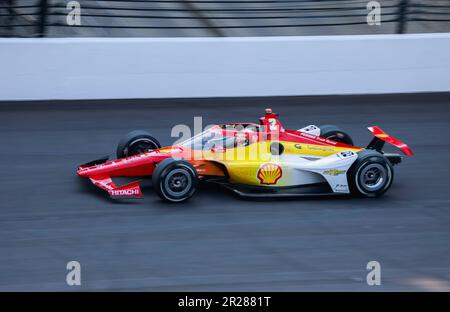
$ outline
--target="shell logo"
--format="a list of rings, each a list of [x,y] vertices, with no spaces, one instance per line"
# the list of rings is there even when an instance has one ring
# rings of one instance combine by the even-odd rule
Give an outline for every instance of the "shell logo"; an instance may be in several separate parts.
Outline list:
[[[278,181],[282,176],[282,170],[280,166],[276,164],[268,163],[261,165],[257,173],[257,177],[259,180],[261,184],[268,185],[273,185],[277,183]]]

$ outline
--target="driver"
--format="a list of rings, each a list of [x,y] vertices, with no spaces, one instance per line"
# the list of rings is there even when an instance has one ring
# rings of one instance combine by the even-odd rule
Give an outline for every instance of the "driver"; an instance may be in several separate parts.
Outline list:
[[[236,147],[243,147],[248,145],[249,141],[246,137],[245,135],[238,135],[240,134],[236,135],[236,139],[235,144]]]

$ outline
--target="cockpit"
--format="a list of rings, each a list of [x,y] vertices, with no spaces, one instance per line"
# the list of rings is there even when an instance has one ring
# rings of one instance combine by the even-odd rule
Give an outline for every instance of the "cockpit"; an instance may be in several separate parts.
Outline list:
[[[233,148],[247,146],[252,142],[257,141],[258,135],[259,125],[253,124],[230,124],[226,125],[216,125],[193,137],[180,144],[183,146],[195,150],[220,150]]]

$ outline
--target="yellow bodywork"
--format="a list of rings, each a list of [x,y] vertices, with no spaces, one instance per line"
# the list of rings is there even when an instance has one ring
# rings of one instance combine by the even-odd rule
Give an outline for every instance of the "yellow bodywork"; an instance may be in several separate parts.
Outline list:
[[[223,164],[226,168],[229,176],[230,182],[234,183],[261,186],[284,186],[291,185],[292,177],[295,173],[291,166],[283,162],[283,155],[296,155],[315,158],[324,157],[332,155],[342,151],[350,151],[359,152],[361,148],[338,147],[300,143],[295,143],[287,141],[279,141],[284,147],[284,151],[282,156],[273,155],[269,152],[272,141],[264,141],[241,147],[230,148],[218,151],[211,150],[199,151],[194,151],[194,156],[197,159],[208,160]]]

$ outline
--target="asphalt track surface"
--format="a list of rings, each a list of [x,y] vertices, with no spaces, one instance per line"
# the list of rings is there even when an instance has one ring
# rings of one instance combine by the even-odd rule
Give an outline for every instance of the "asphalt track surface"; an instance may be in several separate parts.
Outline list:
[[[109,290],[256,291],[351,290],[368,291],[391,290],[450,290],[450,142],[450,94],[416,94],[412,95],[175,100],[0,103],[0,290],[63,290]],[[394,185],[384,197],[376,199],[337,197],[260,201],[243,200],[222,189],[204,185],[190,202],[176,205],[161,202],[147,181],[143,184],[144,200],[115,202],[74,174],[77,165],[112,152],[122,135],[132,129],[147,129],[166,145],[172,144],[171,128],[178,123],[193,126],[193,116],[202,116],[205,124],[236,121],[256,121],[268,105],[278,112],[285,127],[295,129],[310,124],[337,124],[352,134],[357,145],[365,146],[371,138],[366,126],[377,125],[410,145],[416,154],[397,167]],[[82,286],[66,286],[66,263],[72,260],[80,261]],[[373,259],[381,264],[381,286],[368,286],[366,282],[366,264]]]

